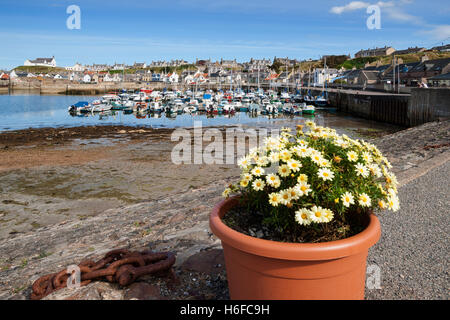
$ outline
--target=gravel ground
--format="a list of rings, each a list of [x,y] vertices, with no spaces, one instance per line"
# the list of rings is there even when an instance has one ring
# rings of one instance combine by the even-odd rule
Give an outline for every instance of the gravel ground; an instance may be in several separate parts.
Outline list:
[[[387,212],[380,215],[382,230],[382,236],[380,240],[371,250],[369,254],[368,265],[376,264],[380,268],[381,280],[381,289],[366,289],[366,299],[441,299],[448,300],[450,289],[449,280],[448,257],[450,245],[449,211],[450,205],[450,161],[445,164],[432,170],[421,177],[400,188],[399,191],[401,210],[396,213]]]

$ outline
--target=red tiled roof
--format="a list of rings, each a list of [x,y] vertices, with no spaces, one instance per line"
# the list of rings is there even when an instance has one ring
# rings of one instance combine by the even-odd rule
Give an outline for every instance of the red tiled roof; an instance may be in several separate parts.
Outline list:
[[[264,79],[266,80],[273,80],[278,78],[281,74],[271,74],[266,78]]]

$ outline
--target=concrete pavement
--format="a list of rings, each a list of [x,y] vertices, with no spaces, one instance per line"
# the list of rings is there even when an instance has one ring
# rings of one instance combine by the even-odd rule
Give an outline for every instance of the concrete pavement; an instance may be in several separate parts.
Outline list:
[[[449,263],[448,259],[450,246],[450,215],[450,161],[446,161],[428,172],[402,186],[399,190],[401,209],[395,213],[388,211],[379,214],[382,228],[382,235],[380,241],[369,251],[368,265],[376,265],[380,268],[381,282],[381,289],[366,289],[366,299],[441,299],[448,300],[450,291],[449,276]]]

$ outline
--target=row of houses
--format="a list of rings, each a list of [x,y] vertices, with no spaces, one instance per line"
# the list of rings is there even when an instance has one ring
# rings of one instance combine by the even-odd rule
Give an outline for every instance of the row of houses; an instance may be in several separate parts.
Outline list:
[[[438,46],[428,49],[421,47],[411,47],[407,49],[399,50],[394,49],[396,48],[386,46],[381,48],[376,47],[371,49],[361,50],[356,53],[355,58],[373,57],[382,56],[388,56],[393,54],[398,55],[417,53],[428,51],[450,52],[450,44]]]
[[[426,83],[430,86],[449,86],[448,81],[450,70],[450,58],[445,59],[429,60],[425,54],[420,62],[404,63],[400,59],[396,59],[395,73],[393,64],[370,66],[366,64],[366,68],[350,70],[327,68],[317,68],[306,73],[293,68],[286,72],[276,73],[268,67],[273,63],[268,59],[257,60],[253,59],[247,63],[245,70],[236,70],[232,68],[224,67],[221,63],[227,66],[233,65],[236,61],[222,61],[212,62],[208,60],[194,71],[186,69],[181,72],[152,72],[146,69],[138,69],[134,73],[107,71],[85,71],[75,67],[60,73],[36,74],[14,70],[9,74],[4,72],[0,75],[0,79],[18,81],[26,79],[42,79],[65,80],[82,83],[123,82],[137,82],[148,83],[153,82],[193,84],[201,84],[205,83],[214,84],[276,84],[280,85],[289,84],[317,86],[323,86],[324,84],[343,83],[350,85],[365,87],[383,86],[395,82],[405,86],[416,86],[422,83]],[[284,63],[290,63],[286,59]]]
[[[214,62],[210,59],[206,60],[202,60],[196,59],[194,65],[198,67],[207,67],[212,72],[216,72],[223,68],[226,69],[239,69],[252,71],[255,70],[267,70],[273,63],[277,62],[285,66],[292,67],[299,63],[297,59],[281,58],[275,57],[273,60],[269,59],[250,59],[250,61],[242,63],[236,61],[236,59],[232,60],[221,59]],[[154,68],[177,67],[190,64],[190,63],[182,59],[178,59],[167,61],[163,60],[157,61],[153,61],[149,64],[142,62],[136,62],[131,65],[115,63],[113,65],[103,64],[82,65],[79,61],[72,66],[65,67],[64,70],[77,72],[90,71],[96,72],[113,70],[140,69]],[[24,66],[31,66],[56,67],[56,61],[54,57],[50,58],[39,58],[32,60],[27,60],[24,62]]]
[[[450,58],[429,60],[425,57],[420,62],[406,63],[399,62],[395,66],[391,64],[387,65],[371,66],[361,69],[345,71],[336,78],[339,82],[354,85],[359,85],[365,87],[379,85],[390,85],[394,83],[398,83],[402,86],[409,87],[415,87],[425,83],[428,86],[438,87],[449,86],[450,72]]]

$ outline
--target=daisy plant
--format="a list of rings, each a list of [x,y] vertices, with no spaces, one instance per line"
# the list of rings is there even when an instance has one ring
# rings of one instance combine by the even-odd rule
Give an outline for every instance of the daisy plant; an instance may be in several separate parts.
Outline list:
[[[397,194],[397,181],[395,175],[389,170],[393,167],[374,145],[361,140],[352,139],[345,135],[338,135],[334,129],[317,126],[311,121],[306,121],[306,127],[298,126],[295,134],[288,128],[284,128],[279,137],[268,137],[261,148],[254,149],[238,163],[242,170],[241,179],[237,185],[231,185],[222,194],[227,198],[234,194],[240,194],[251,210],[257,210],[264,214],[263,224],[276,227],[280,230],[300,232],[306,228],[319,228],[336,221],[345,221],[347,215],[375,209],[389,209],[393,211],[399,210],[399,200]]]

